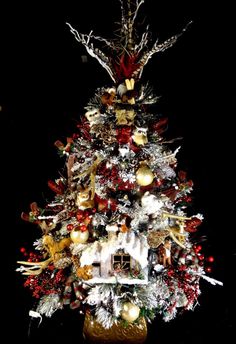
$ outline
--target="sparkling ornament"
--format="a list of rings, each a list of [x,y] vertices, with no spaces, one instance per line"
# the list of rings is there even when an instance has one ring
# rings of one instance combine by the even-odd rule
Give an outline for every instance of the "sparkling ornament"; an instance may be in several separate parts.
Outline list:
[[[140,308],[134,304],[130,302],[127,302],[123,304],[123,309],[121,313],[121,317],[125,320],[129,322],[132,322],[136,320],[139,316],[140,312]]]
[[[89,232],[88,230],[84,231],[79,230],[77,229],[73,229],[75,230],[71,231],[70,235],[71,239],[74,243],[83,243],[87,242],[89,236]]]
[[[152,172],[148,166],[144,164],[137,170],[136,174],[136,178],[137,184],[141,186],[145,186],[149,185],[153,182],[154,176]]]

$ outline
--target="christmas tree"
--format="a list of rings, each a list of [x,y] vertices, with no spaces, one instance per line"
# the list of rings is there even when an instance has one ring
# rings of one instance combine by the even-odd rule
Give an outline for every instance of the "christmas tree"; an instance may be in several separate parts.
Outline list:
[[[199,283],[202,277],[213,284],[221,283],[207,276],[204,267],[200,245],[197,238],[197,229],[204,217],[200,214],[188,214],[193,184],[184,171],[178,170],[176,156],[180,148],[177,140],[165,140],[163,134],[167,128],[167,118],[152,112],[158,100],[149,84],[142,84],[141,77],[145,66],[152,56],[169,48],[174,44],[186,29],[162,43],[154,42],[150,48],[150,35],[148,26],[140,36],[134,29],[140,7],[144,1],[138,0],[134,3],[120,0],[122,13],[119,33],[116,39],[110,40],[92,34],[81,34],[68,24],[71,31],[79,43],[83,44],[90,55],[96,58],[109,74],[113,83],[108,86],[97,89],[93,98],[87,103],[84,114],[74,133],[65,142],[55,141],[60,155],[66,159],[66,173],[54,181],[49,181],[48,186],[55,194],[55,198],[43,208],[35,203],[30,204],[30,213],[22,213],[22,219],[35,223],[40,227],[42,235],[34,244],[37,253],[32,253],[28,262],[21,261],[18,270],[27,276],[25,286],[29,287],[39,302],[34,316],[50,316],[57,310],[68,306],[72,309],[78,309],[106,329],[111,329],[116,323],[129,324],[138,324],[144,320],[150,321],[159,313],[166,322],[173,319],[180,310],[191,310],[196,305],[200,291]]]

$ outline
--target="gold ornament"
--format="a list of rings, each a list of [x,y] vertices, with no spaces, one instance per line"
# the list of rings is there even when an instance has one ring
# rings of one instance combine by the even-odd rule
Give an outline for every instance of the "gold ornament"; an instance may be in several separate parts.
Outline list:
[[[111,328],[106,329],[89,314],[86,312],[83,330],[83,334],[86,340],[86,343],[107,344],[141,344],[145,343],[147,336],[147,326],[145,318],[141,317],[138,322],[134,324],[130,323],[126,326],[124,326],[123,321],[118,321],[117,323],[113,324]]]
[[[154,175],[150,169],[147,165],[143,165],[137,170],[136,175],[136,180],[137,184],[141,186],[145,186],[149,185],[153,182],[154,176]]]
[[[70,234],[71,240],[75,243],[79,243],[83,244],[83,243],[87,242],[87,241],[89,237],[89,232],[88,230],[84,231],[79,230],[75,229],[73,231],[72,230]]]
[[[134,304],[130,302],[127,302],[123,304],[123,309],[121,313],[121,318],[131,323],[136,320],[139,316],[140,312],[140,308]]]
[[[145,128],[136,128],[134,131],[134,132],[132,136],[133,141],[137,144],[135,145],[146,145],[144,144],[148,143],[147,133],[147,129]]]

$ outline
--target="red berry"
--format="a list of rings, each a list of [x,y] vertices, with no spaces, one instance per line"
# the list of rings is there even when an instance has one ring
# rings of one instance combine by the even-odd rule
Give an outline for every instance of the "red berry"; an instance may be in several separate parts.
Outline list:
[[[196,245],[198,246],[194,247],[194,250],[197,254],[200,250],[201,252],[202,246],[201,245]]]
[[[212,271],[212,268],[209,266],[205,268],[205,271],[209,273],[213,272]]]
[[[25,253],[26,249],[23,247],[21,247],[20,250],[21,253]]]
[[[204,255],[202,254],[198,257],[199,259],[200,260],[204,260]]]

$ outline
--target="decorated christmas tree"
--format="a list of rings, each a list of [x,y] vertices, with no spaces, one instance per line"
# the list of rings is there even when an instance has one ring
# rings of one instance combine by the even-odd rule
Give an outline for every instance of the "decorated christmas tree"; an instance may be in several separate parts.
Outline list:
[[[133,2],[120,0],[122,14],[117,38],[110,40],[92,34],[82,34],[67,24],[77,41],[105,68],[112,80],[111,85],[99,88],[88,102],[74,133],[64,142],[57,140],[55,144],[61,156],[65,158],[66,173],[54,181],[50,180],[47,184],[56,196],[43,207],[34,202],[30,205],[30,213],[22,213],[22,219],[35,223],[41,230],[41,236],[34,244],[35,250],[28,261],[19,261],[20,266],[17,270],[27,277],[25,284],[39,302],[33,316],[51,316],[56,310],[69,307],[86,315],[85,330],[91,333],[93,327],[115,332],[118,326],[131,330],[138,325],[143,334],[147,321],[151,322],[158,313],[166,321],[173,319],[180,310],[192,310],[197,303],[200,292],[199,282],[202,278],[214,284],[222,284],[206,275],[201,249],[196,232],[203,219],[202,214],[190,214],[188,210],[193,184],[185,172],[177,168],[178,140],[165,140],[164,133],[167,128],[167,118],[151,110],[159,100],[150,85],[140,82],[144,67],[152,56],[171,47],[187,28],[162,43],[154,42],[151,47],[149,27],[140,35],[135,29],[138,12],[144,1],[140,0]],[[129,337],[129,330],[122,334]]]

